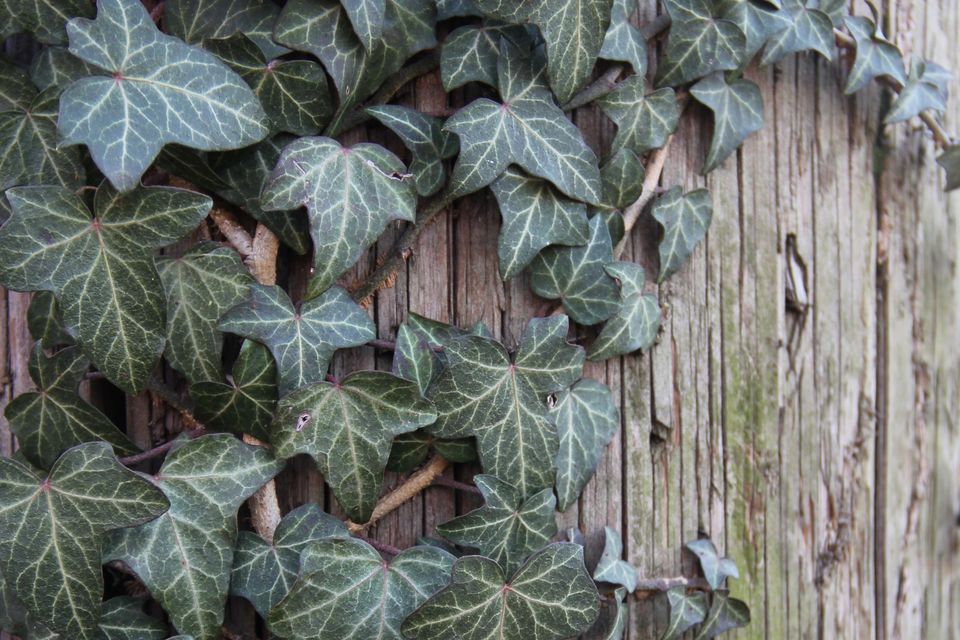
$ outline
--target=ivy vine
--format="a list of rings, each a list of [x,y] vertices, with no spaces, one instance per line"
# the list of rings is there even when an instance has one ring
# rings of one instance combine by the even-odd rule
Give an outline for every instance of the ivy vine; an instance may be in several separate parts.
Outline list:
[[[705,538],[685,545],[700,566],[700,576],[642,577],[623,558],[621,535],[605,527],[603,556],[585,564],[582,532],[557,532],[556,512],[574,505],[622,421],[609,388],[582,375],[585,360],[601,361],[646,349],[656,340],[662,310],[651,288],[682,268],[708,231],[713,213],[709,192],[659,187],[671,139],[686,108],[697,102],[712,114],[712,137],[702,171],[720,167],[764,121],[763,92],[743,71],[806,51],[833,60],[844,49],[847,94],[879,81],[893,95],[884,123],[922,119],[939,149],[947,189],[960,188],[960,147],[941,125],[950,73],[930,60],[904,57],[882,31],[880,15],[851,16],[842,0],[662,0],[662,17],[637,27],[629,0],[164,0],[7,0],[0,4],[0,34],[19,37],[14,59],[0,61],[0,285],[34,293],[29,313],[31,377],[36,385],[5,408],[20,449],[0,462],[0,627],[28,638],[112,639],[219,638],[228,594],[248,599],[274,636],[288,638],[508,638],[623,637],[631,592],[662,591],[670,609],[667,640],[695,628],[703,639],[749,623],[750,611],[727,590],[738,569]],[[483,325],[462,329],[408,312],[394,342],[379,340],[365,306],[396,274],[433,218],[455,201],[489,187],[500,209],[499,269],[505,280],[527,271],[533,291],[548,302],[515,345],[501,345]],[[143,452],[77,391],[82,380],[97,377],[132,395],[148,389],[183,416],[184,434]],[[365,536],[378,520],[435,482],[480,496],[482,507],[438,526],[433,537],[401,551]],[[307,503],[282,516],[272,478],[297,454],[310,455],[334,496],[343,519]],[[448,113],[422,113],[394,102],[409,82],[436,70],[447,93],[468,85],[476,98]],[[657,273],[623,259],[627,241],[643,215],[661,227]],[[393,352],[392,370],[329,375],[335,352],[365,346]],[[569,114],[595,106],[617,126],[612,145],[596,155]],[[396,220],[404,229],[362,283],[345,283],[344,276]],[[406,151],[401,158],[379,143],[355,142],[360,125],[391,132]],[[310,280],[303,288],[286,279],[285,262],[296,253],[312,261]],[[155,604],[104,588],[104,568],[131,581]],[[483,472],[466,485],[441,475],[450,464],[477,461]],[[571,322],[597,328],[587,348],[567,342]],[[384,496],[383,475],[388,468],[411,476]],[[162,361],[185,383],[176,392],[156,375]],[[254,531],[238,531],[237,511],[248,499]]]

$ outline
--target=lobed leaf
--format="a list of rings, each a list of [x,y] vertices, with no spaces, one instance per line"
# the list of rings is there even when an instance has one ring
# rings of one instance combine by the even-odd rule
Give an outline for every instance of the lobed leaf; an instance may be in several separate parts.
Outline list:
[[[442,188],[446,180],[446,176],[442,161],[454,157],[458,151],[458,142],[456,137],[442,130],[443,121],[438,118],[426,115],[409,108],[395,105],[383,105],[367,108],[366,112],[396,134],[413,156],[409,169],[413,176],[418,195],[430,196]]]
[[[696,640],[706,640],[717,636],[730,630],[746,626],[750,621],[750,612],[746,603],[740,600],[729,597],[729,593],[725,591],[718,591],[713,594],[713,599],[710,609]]]
[[[699,539],[685,544],[685,548],[692,552],[697,558],[704,576],[713,591],[722,587],[727,577],[739,578],[739,573],[735,563],[729,558],[720,558],[716,548],[710,539]]]
[[[703,240],[712,220],[712,205],[708,191],[701,189],[684,194],[680,186],[673,188],[658,198],[651,210],[651,214],[664,229],[664,234],[659,246],[660,264],[659,282],[663,282],[674,273],[687,261],[699,242]]]
[[[608,274],[620,280],[621,292],[621,305],[615,315],[608,320],[588,352],[588,358],[592,361],[600,361],[649,347],[655,339],[660,325],[660,307],[655,295],[643,293],[645,278],[642,267],[633,263],[615,262],[604,267]]]
[[[32,296],[27,316],[28,328],[31,336],[41,344],[44,349],[51,349],[60,346],[73,344],[73,339],[69,334],[63,322],[54,294],[49,291],[37,291]]]
[[[835,38],[833,32],[833,22],[830,16],[817,8],[819,6],[817,0],[782,0],[782,8],[780,12],[788,22],[788,26],[769,39],[761,59],[761,64],[765,65],[777,62],[790,54],[811,50],[818,52],[828,60],[832,60],[835,47]]]
[[[945,149],[943,153],[937,158],[937,163],[946,171],[946,181],[945,190],[950,191],[960,188],[960,145],[951,145]]]
[[[742,31],[745,37],[745,46],[737,55],[738,62],[741,68],[747,64],[764,46],[770,39],[779,34],[790,26],[790,21],[787,15],[780,9],[779,0],[719,0],[717,4],[717,14],[724,19],[733,23]]]
[[[340,0],[342,5],[353,27],[354,32],[365,48],[369,50],[376,46],[383,32],[386,6],[384,0]]]
[[[4,0],[0,5],[0,40],[6,40],[9,36],[22,32],[31,33],[39,42],[47,44],[61,44],[66,42],[65,26],[68,20],[77,16],[92,16],[92,8],[88,0]]]
[[[657,87],[678,86],[705,76],[715,71],[732,70],[739,66],[742,53],[746,48],[746,37],[736,24],[719,16],[717,3],[712,0],[665,0],[665,7],[672,20],[664,59],[659,66],[655,82]]]
[[[273,58],[290,52],[272,40],[273,30],[280,11],[279,7],[270,0],[168,0],[165,5],[165,25],[167,32],[192,44],[200,44],[209,39],[220,39],[242,34],[257,44],[265,56]]]
[[[599,54],[600,58],[628,63],[631,67],[634,74],[640,77],[645,77],[647,70],[647,44],[641,32],[629,22],[636,9],[636,4],[629,0],[613,0],[610,12],[610,23],[605,34]]]
[[[759,87],[749,80],[739,79],[729,82],[719,73],[708,76],[689,89],[692,96],[714,112],[714,131],[703,169],[704,175],[713,170],[738,148],[749,135],[761,129],[763,125],[763,100]]]
[[[470,82],[482,82],[494,88],[498,87],[498,62],[500,55],[500,42],[502,38],[522,47],[529,39],[527,29],[520,26],[493,22],[480,26],[468,25],[455,29],[443,42],[440,61],[441,79],[445,90],[449,92]]]
[[[660,640],[675,640],[692,627],[704,621],[708,611],[708,606],[705,593],[699,592],[687,593],[686,587],[676,587],[667,591],[670,613],[669,626]]]
[[[594,580],[618,585],[625,587],[627,591],[632,593],[636,589],[637,579],[637,570],[629,563],[621,559],[623,552],[622,540],[620,534],[609,527],[604,527],[604,545],[602,554],[593,573]]]
[[[907,120],[927,110],[942,113],[946,110],[946,104],[948,96],[948,87],[951,76],[950,72],[935,63],[914,57],[911,65],[911,69],[906,82],[890,109],[884,120],[885,125]]]
[[[607,207],[614,209],[624,209],[638,199],[641,195],[645,176],[645,169],[636,153],[625,147],[615,152],[611,157],[601,168],[601,175],[603,187],[603,204]],[[619,242],[619,237],[615,238],[611,231],[611,239],[613,243]]]
[[[603,112],[617,124],[617,130],[610,152],[615,153],[624,148],[631,150],[638,155],[642,155],[648,151],[662,147],[668,138],[677,128],[680,113],[674,91],[669,88],[661,89],[645,96],[645,82],[643,76],[631,76],[624,81],[614,90],[597,101]]]
[[[843,23],[856,41],[856,56],[848,76],[845,92],[848,95],[859,91],[868,85],[875,77],[886,76],[895,80],[902,85],[907,81],[901,53],[898,47],[884,38],[875,22],[866,17],[848,16]]]

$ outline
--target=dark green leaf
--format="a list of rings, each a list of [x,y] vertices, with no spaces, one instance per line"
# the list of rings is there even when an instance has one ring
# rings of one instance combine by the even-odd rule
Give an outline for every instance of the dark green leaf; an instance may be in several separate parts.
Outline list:
[[[503,221],[498,242],[499,268],[501,277],[505,280],[516,276],[534,259],[539,251],[549,245],[583,245],[589,240],[586,205],[569,199],[558,193],[549,182],[529,176],[514,168],[509,168],[489,186],[497,200]]]
[[[532,319],[521,339],[518,351],[512,360],[502,345],[488,338],[473,336],[451,341],[443,351],[449,365],[430,388],[428,396],[436,405],[437,421],[429,430],[432,434],[448,438],[476,437],[481,461],[484,471],[516,486],[525,497],[554,484],[554,466],[558,444],[556,428],[547,417],[545,403],[547,395],[567,387],[581,376],[584,354],[582,349],[566,342],[568,320],[566,316]]]
[[[712,219],[712,205],[709,192],[705,188],[684,194],[680,186],[673,188],[658,198],[651,210],[651,214],[664,229],[664,234],[659,246],[660,262],[660,272],[657,280],[661,283],[678,270],[688,259],[700,241],[704,238]]]
[[[608,527],[604,527],[604,546],[602,554],[593,573],[594,580],[619,585],[626,588],[630,593],[636,589],[637,577],[637,571],[631,564],[621,559],[623,552],[621,536],[617,531]]]
[[[167,343],[165,353],[168,363],[183,374],[191,383],[213,381],[219,381],[222,377],[221,356],[223,337],[217,326],[218,319],[230,308],[249,298],[249,286],[255,282],[234,250],[211,242],[200,242],[179,258],[162,257],[155,260],[165,290],[167,313]]]
[[[626,147],[638,155],[663,146],[669,136],[676,130],[679,118],[679,110],[674,91],[668,87],[644,96],[645,82],[643,76],[631,76],[616,89],[597,101],[603,112],[617,124],[617,132],[612,145],[612,153]]]
[[[147,614],[143,611],[144,601],[128,596],[122,596],[109,599],[102,604],[99,626],[100,630],[100,636],[97,640],[163,640],[166,636],[166,625],[156,618]]]
[[[454,30],[444,41],[441,51],[441,77],[445,90],[449,92],[470,82],[482,82],[494,88],[498,86],[498,65],[501,38],[505,38],[521,47],[529,38],[527,30],[522,26],[493,23],[482,26],[467,25]]]
[[[373,547],[362,541],[354,539],[332,539],[311,543],[304,551],[301,562],[301,577],[288,596],[271,611],[269,618],[270,631],[280,636],[308,640],[338,640],[346,638],[359,638],[374,640],[401,640],[400,626],[408,615],[447,582],[454,557],[439,548],[421,546],[407,549],[387,563]]]
[[[739,65],[742,54],[747,45],[745,35],[736,24],[718,16],[716,3],[712,0],[665,0],[665,6],[672,20],[664,59],[658,69],[656,83],[657,87],[678,86],[707,75],[715,71],[736,69]]]
[[[511,575],[529,555],[547,544],[557,531],[555,513],[556,499],[551,488],[544,489],[526,498],[516,487],[492,475],[474,475],[474,482],[484,498],[484,506],[436,527],[436,532],[448,540],[459,545],[478,549],[481,554],[497,562],[506,575]]]
[[[271,0],[167,0],[165,7],[165,27],[171,35],[179,37],[191,44],[199,44],[207,39],[225,38],[238,34],[243,34],[257,44],[266,57],[274,58],[290,51],[272,41],[273,30],[279,14],[279,7]]]
[[[507,2],[503,0],[475,0],[475,4],[488,16],[514,23],[528,22],[537,25],[545,41],[551,88],[561,103],[569,101],[580,87],[589,79],[602,46],[609,23],[612,0],[546,0],[542,2]]]
[[[773,36],[777,35],[790,26],[790,22],[785,13],[779,10],[779,2],[771,2],[767,0],[719,0],[718,4],[717,15],[733,23],[744,33],[746,45],[743,50],[739,52],[738,59],[739,65],[743,66],[753,58]]]
[[[446,179],[442,160],[449,159],[457,154],[458,144],[456,137],[442,129],[443,121],[408,108],[394,105],[383,105],[366,109],[368,113],[394,132],[413,156],[409,169],[413,176],[417,191],[422,196],[429,196],[440,190]]]
[[[12,63],[0,58],[0,111],[14,110],[25,111],[29,110],[31,102],[38,92],[33,85],[29,76],[21,69]]]
[[[52,349],[57,346],[73,344],[73,339],[66,330],[54,294],[48,291],[37,291],[32,297],[27,316],[29,330],[32,337],[40,342],[45,349]]]
[[[502,40],[498,69],[499,86],[503,105],[484,98],[476,99],[447,120],[446,129],[460,135],[461,152],[451,177],[450,186],[453,195],[462,196],[488,185],[512,163],[518,164],[529,173],[548,180],[568,196],[594,204],[600,202],[600,179],[595,156],[583,140],[579,130],[566,117],[543,84],[541,74],[534,71],[531,60],[521,54],[518,49]]]
[[[938,164],[946,171],[946,190],[951,191],[960,188],[960,145],[953,145],[946,148],[942,154],[937,159]]]
[[[137,451],[136,446],[101,412],[79,397],[77,389],[90,363],[75,346],[64,349],[47,359],[39,342],[34,347],[30,360],[30,374],[40,391],[21,393],[6,406],[5,415],[13,432],[17,435],[20,449],[31,464],[43,469],[50,468],[63,451],[80,443],[106,440],[118,454],[127,455]]]
[[[408,433],[402,434],[395,437],[391,446],[390,453],[386,466],[386,470],[399,473],[407,473],[414,470],[428,458],[432,438],[423,429]]]
[[[290,590],[299,575],[301,552],[312,542],[330,537],[347,537],[349,533],[342,521],[322,511],[319,505],[308,503],[287,513],[277,526],[272,543],[267,542],[253,532],[243,531],[239,534],[234,555],[229,594],[246,598],[265,619],[270,611]]]
[[[336,383],[319,382],[296,390],[280,400],[274,424],[272,440],[278,457],[287,458],[304,452],[313,457],[341,507],[354,522],[367,522],[380,493],[385,468],[394,436],[434,423],[436,416],[430,403],[422,398],[415,384],[385,372],[361,370]]]
[[[532,556],[508,581],[497,563],[490,559],[477,556],[468,556],[455,561],[451,584],[432,597],[403,623],[405,637],[423,640],[445,640],[451,638],[462,640],[553,640],[575,636],[588,629],[598,615],[599,601],[597,590],[583,567],[582,546],[566,543],[554,543]]]
[[[268,61],[254,42],[241,33],[227,39],[207,41],[205,47],[236,71],[250,87],[260,102],[267,116],[267,125],[273,133],[287,132],[303,136],[319,133],[333,115],[332,97],[328,91],[326,77],[322,68],[317,62],[310,60],[284,60],[280,58]]]
[[[79,150],[75,148],[58,148],[59,143],[57,129],[59,89],[53,88],[38,94],[34,90],[26,106],[0,112],[0,191],[14,186],[32,184],[60,185],[76,189],[84,183],[85,174]],[[25,98],[27,94],[23,93],[17,98]]]
[[[697,637],[697,640],[707,640],[733,629],[744,627],[750,623],[750,612],[746,603],[740,600],[729,597],[729,593],[725,591],[718,591],[713,594],[713,599],[710,610]]]
[[[717,73],[704,78],[690,89],[691,95],[714,112],[714,129],[710,147],[704,164],[703,173],[709,173],[738,148],[749,135],[761,129],[763,125],[763,101],[759,87],[749,80],[738,79],[728,83],[723,74]]]
[[[365,48],[354,32],[347,13],[336,0],[290,0],[284,7],[274,31],[277,42],[293,49],[310,53],[319,59],[333,80],[339,94],[340,107],[327,133],[338,134],[344,115],[377,90],[386,78],[398,71],[409,57],[418,51],[435,46],[435,6],[431,0],[387,0],[385,5],[383,37],[370,49]]]
[[[278,473],[282,466],[266,448],[247,445],[227,434],[204,435],[185,442],[169,454],[153,481],[170,500],[170,509],[162,516],[140,527],[123,530],[112,535],[104,549],[104,561],[120,560],[135,572],[169,615],[178,631],[190,633],[199,640],[213,640],[219,637],[227,597],[237,531],[236,513],[240,505],[260,487]]]
[[[848,0],[817,0],[817,8],[821,11],[829,16],[835,28],[839,28],[843,26],[845,20],[849,15],[849,4]],[[872,4],[868,0],[868,5]],[[871,6],[871,9],[875,8]]]
[[[112,529],[137,525],[156,517],[167,509],[168,501],[157,488],[120,465],[107,443],[85,443],[69,449],[56,461],[47,477],[9,458],[0,458],[0,570],[7,576],[29,615],[45,626],[72,639],[91,640],[96,638],[103,587],[100,550],[103,534]]]
[[[911,69],[905,85],[894,102],[884,120],[885,125],[910,119],[926,110],[930,110],[941,113],[945,112],[948,95],[948,86],[951,76],[950,72],[935,63],[918,58],[914,58],[911,65]]]
[[[30,79],[41,92],[52,87],[64,88],[73,82],[80,79],[97,73],[96,68],[74,56],[64,47],[51,46],[43,49],[34,59],[30,68]]]
[[[701,623],[706,617],[708,609],[706,595],[702,592],[693,592],[688,594],[685,587],[677,587],[667,591],[667,596],[670,608],[670,620],[669,625],[661,640],[674,640],[695,625]]]
[[[437,20],[446,20],[454,17],[467,16],[479,16],[483,15],[473,0],[436,0],[437,10]]]
[[[530,285],[535,293],[544,298],[561,300],[565,310],[575,322],[585,325],[593,325],[602,322],[613,315],[619,307],[619,299],[616,284],[604,270],[604,266],[613,262],[612,244],[606,224],[601,217],[596,216],[589,221],[590,236],[587,245],[579,247],[550,247],[544,250],[533,260],[530,270]]]
[[[760,64],[765,65],[776,62],[790,54],[810,50],[816,51],[829,60],[832,60],[835,46],[835,38],[833,32],[833,23],[829,15],[811,6],[817,0],[783,0],[783,7],[780,12],[789,23],[787,27],[769,39]]]
[[[418,331],[409,323],[404,323],[398,330],[396,344],[392,366],[392,372],[397,376],[415,383],[422,395],[426,394],[427,389],[441,366],[439,359],[433,350],[426,335]]]
[[[601,175],[603,187],[603,203],[608,207],[616,209],[626,208],[640,197],[645,176],[645,169],[636,153],[629,148],[621,147],[601,168]],[[620,239],[614,240],[611,233],[611,240],[615,243]]]
[[[712,541],[708,539],[699,539],[685,544],[685,548],[692,552],[698,559],[702,571],[711,589],[716,590],[722,587],[724,582],[727,577],[739,578],[739,573],[735,563],[730,558],[720,558]]]
[[[645,77],[647,68],[647,44],[641,32],[628,21],[636,9],[636,3],[631,0],[613,0],[610,16],[610,23],[604,38],[599,57],[608,60],[614,60],[628,63],[636,76]]]
[[[375,47],[383,32],[385,13],[385,0],[340,0],[352,24],[354,32],[366,49],[371,49]]]
[[[218,328],[262,343],[270,349],[277,363],[281,396],[295,389],[324,379],[331,359],[336,349],[361,345],[375,337],[374,325],[362,308],[352,301],[347,293],[340,287],[330,288],[321,295],[304,302],[299,310],[295,309],[287,294],[278,286],[252,285],[250,299],[229,310],[222,316]]]
[[[65,25],[69,19],[79,16],[90,16],[93,12],[93,8],[88,0],[4,0],[0,5],[0,40],[5,40],[11,35],[22,32],[32,33],[39,42],[50,44],[61,44],[66,42]]]
[[[61,96],[59,128],[65,145],[86,143],[96,164],[118,190],[132,189],[165,144],[176,143],[203,150],[218,150],[238,148],[257,142],[267,134],[264,112],[250,88],[229,68],[210,54],[159,31],[141,3],[124,0],[98,0],[97,20],[75,19],[69,23],[70,52],[81,59],[102,69],[102,73],[74,82]]]
[[[849,74],[845,90],[848,95],[859,91],[865,87],[876,77],[887,76],[894,79],[902,85],[907,81],[903,65],[902,54],[897,46],[885,39],[874,22],[865,17],[854,16],[845,18],[845,25],[856,42],[856,57]]]
[[[376,240],[390,220],[397,219],[412,221],[415,215],[416,196],[413,181],[406,177],[406,169],[397,157],[379,145],[367,143],[344,147],[330,137],[299,138],[285,148],[263,191],[261,206],[266,210],[290,210],[305,206],[308,210],[315,255],[314,262],[315,268],[307,297],[312,297],[326,289],[359,259],[364,250]]]
[[[472,462],[477,459],[477,453],[473,438],[462,438],[460,439],[436,439],[432,440],[432,445],[438,455],[453,463],[463,463]]]
[[[0,230],[0,279],[4,286],[18,290],[46,290],[55,292],[66,326],[98,369],[123,390],[134,394],[143,388],[165,344],[165,305],[162,286],[151,251],[175,242],[201,223],[211,206],[211,199],[195,193],[166,187],[143,188],[120,194],[105,184],[98,189],[94,201],[95,219],[79,196],[61,187],[19,187],[6,192],[15,214]]]
[[[236,433],[248,433],[264,441],[269,440],[270,428],[277,399],[277,371],[275,362],[268,349],[258,342],[246,340],[233,367],[232,376],[225,382],[199,382],[191,385],[190,390],[197,416],[208,429]]]
[[[620,428],[620,418],[618,408],[608,387],[592,379],[582,379],[570,388],[557,393],[555,405],[551,409],[551,418],[556,425],[559,437],[559,448],[556,462],[557,470],[556,488],[560,510],[564,511],[575,502],[594,473],[606,446]]]
[[[645,278],[642,266],[627,262],[615,262],[604,267],[609,275],[620,280],[621,292],[621,305],[615,315],[608,320],[589,350],[588,357],[593,361],[600,361],[646,348],[652,344],[656,337],[660,324],[660,308],[656,295],[643,293]]]
[[[616,589],[613,595],[615,606],[613,614],[613,623],[609,628],[604,636],[604,640],[622,640],[625,636],[628,621],[629,611],[625,601],[627,590],[621,587]]]
[[[222,184],[213,188],[220,196],[240,207],[269,228],[288,246],[301,255],[311,250],[307,217],[296,211],[265,211],[261,205],[261,193],[285,146],[294,140],[293,136],[281,134],[240,150],[210,154],[210,170]]]

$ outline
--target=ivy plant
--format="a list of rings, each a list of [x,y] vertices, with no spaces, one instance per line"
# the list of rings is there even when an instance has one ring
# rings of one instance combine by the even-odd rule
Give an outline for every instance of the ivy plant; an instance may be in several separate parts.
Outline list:
[[[738,567],[707,539],[687,543],[696,575],[644,577],[626,560],[619,532],[594,522],[599,558],[578,531],[558,536],[556,513],[575,505],[622,423],[617,401],[606,385],[583,376],[585,362],[623,357],[655,344],[662,318],[658,286],[683,268],[707,235],[715,212],[709,192],[659,184],[670,142],[690,104],[699,103],[711,137],[701,164],[704,174],[723,166],[764,122],[764,91],[743,72],[806,51],[835,61],[849,94],[878,81],[891,92],[886,124],[921,119],[933,133],[948,190],[960,187],[960,145],[942,128],[949,72],[931,60],[905,57],[883,33],[881,14],[850,15],[845,3],[822,0],[662,0],[662,18],[641,25],[629,0],[95,0],[7,0],[0,4],[0,30],[14,56],[0,63],[0,285],[33,293],[27,324],[35,342],[28,363],[34,385],[5,406],[20,449],[0,462],[0,628],[27,638],[212,640],[222,637],[228,596],[248,600],[273,638],[512,639],[625,636],[632,593],[656,591],[669,612],[665,640],[695,630],[705,639],[749,623],[750,611],[729,592]],[[369,302],[395,279],[423,229],[455,202],[489,188],[502,219],[496,250],[502,279],[524,278],[545,304],[515,343],[503,343],[486,326],[456,327],[406,311],[393,340],[378,340]],[[411,549],[397,549],[368,536],[376,521],[436,481],[477,497],[477,507],[440,524]],[[87,379],[131,397],[148,390],[182,416],[184,434],[140,448],[86,392]],[[301,453],[317,465],[337,507],[328,513],[312,502],[281,511],[273,478]],[[433,73],[454,106],[438,112],[418,112],[402,94],[408,83]],[[372,347],[394,353],[390,370],[331,372],[337,352]],[[611,122],[612,144],[599,147],[577,126],[579,109],[593,109]],[[626,249],[643,228],[659,251],[641,266]],[[479,472],[466,484],[440,475],[451,463],[472,463]],[[385,471],[410,475],[384,495]]]

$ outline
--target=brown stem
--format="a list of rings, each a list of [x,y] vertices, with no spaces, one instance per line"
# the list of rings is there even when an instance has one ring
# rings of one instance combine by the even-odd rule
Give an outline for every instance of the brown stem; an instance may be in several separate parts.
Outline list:
[[[352,292],[353,299],[362,305],[367,304],[372,296],[381,288],[393,280],[402,265],[412,252],[412,248],[421,233],[439,213],[449,206],[454,199],[448,190],[428,203],[418,214],[416,223],[408,226],[406,230],[394,244],[387,256],[367,279]]]
[[[209,213],[209,217],[213,220],[229,243],[233,246],[244,260],[251,256],[254,251],[253,243],[250,236],[239,221],[234,214],[220,207],[214,206]]]
[[[645,176],[640,197],[623,211],[624,227],[624,232],[613,253],[614,259],[619,259],[629,242],[631,232],[642,212],[650,201],[655,197],[669,148],[673,138],[672,134],[666,141],[662,147],[653,152],[645,167]]]
[[[192,430],[204,429],[204,425],[200,423],[192,413],[192,409],[183,403],[177,392],[166,385],[161,381],[157,379],[151,379],[148,383],[147,387],[150,392],[161,399],[170,407],[178,411],[185,425]]]
[[[347,525],[349,532],[355,535],[364,535],[369,528],[381,519],[418,494],[429,485],[449,466],[449,462],[441,457],[435,456],[422,468],[413,474],[399,486],[385,496],[377,503],[369,520],[365,523],[359,524],[348,520]]]
[[[403,551],[399,548],[394,546],[369,537],[357,535],[356,538],[362,540],[377,550],[389,555],[396,556],[398,555]]]
[[[461,482],[447,476],[439,475],[434,478],[432,484],[435,486],[449,487],[462,492],[480,495],[479,489],[475,486],[467,483]]]
[[[258,224],[252,242],[252,250],[246,261],[249,269],[254,278],[261,284],[270,285],[275,284],[277,275],[276,259],[279,248],[279,239],[265,224]]]
[[[120,463],[126,466],[132,466],[144,461],[164,455],[176,444],[176,440],[172,440],[137,454],[122,457],[117,459]],[[191,439],[207,433],[203,427],[184,432],[180,435]]]
[[[690,578],[682,576],[677,577],[638,579],[635,592],[647,592],[666,591],[674,588],[681,587],[703,590],[709,590],[710,587],[704,578],[696,577]]]

